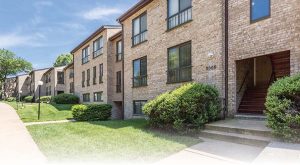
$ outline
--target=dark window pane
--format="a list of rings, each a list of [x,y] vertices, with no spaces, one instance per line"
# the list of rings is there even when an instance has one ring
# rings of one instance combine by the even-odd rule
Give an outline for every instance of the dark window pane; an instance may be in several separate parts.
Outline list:
[[[141,62],[140,66],[141,64],[141,68],[140,75],[142,76],[147,75],[147,59],[145,58],[143,58],[139,61]]]
[[[141,22],[141,26],[140,24],[141,28],[141,32],[143,32],[147,30],[147,15],[146,14],[144,15],[140,18]]]
[[[184,10],[190,7],[191,7],[191,0],[180,0],[180,11]]]
[[[179,67],[179,49],[177,48],[173,48],[169,50],[169,61],[168,66],[169,64],[169,69],[174,69]]]
[[[254,21],[270,15],[270,0],[252,0],[252,4],[251,2],[252,8],[251,14],[252,21]]]
[[[171,16],[179,12],[179,2],[178,4],[179,0],[169,0],[168,3],[169,3],[168,6],[169,11],[168,12],[169,16]]]
[[[134,35],[136,35],[140,33],[140,18],[138,18],[134,20],[133,23],[133,31]]]
[[[192,45],[188,44],[183,46],[180,48],[180,66],[190,66],[191,64],[191,46]]]
[[[134,64],[134,77],[136,77],[140,75],[140,60],[135,60],[133,66]]]

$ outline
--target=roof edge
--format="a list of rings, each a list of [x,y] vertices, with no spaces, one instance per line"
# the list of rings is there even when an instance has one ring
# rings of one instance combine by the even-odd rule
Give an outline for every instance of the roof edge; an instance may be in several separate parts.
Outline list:
[[[127,19],[128,18],[141,9],[147,5],[154,0],[142,0],[140,1],[128,10],[117,19],[118,22],[120,23]]]

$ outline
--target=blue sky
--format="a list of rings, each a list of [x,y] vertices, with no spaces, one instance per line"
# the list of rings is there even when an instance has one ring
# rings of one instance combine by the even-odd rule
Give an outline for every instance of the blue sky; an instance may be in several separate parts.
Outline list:
[[[102,25],[111,24],[117,24],[116,19],[119,16],[139,1],[137,0],[0,0],[0,49],[4,48],[13,51],[16,55],[24,58],[32,63],[34,68],[40,68],[52,66],[56,58],[59,54],[69,52],[89,35]]]

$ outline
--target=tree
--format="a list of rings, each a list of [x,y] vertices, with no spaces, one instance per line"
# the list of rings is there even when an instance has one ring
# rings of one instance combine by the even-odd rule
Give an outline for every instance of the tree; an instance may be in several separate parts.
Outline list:
[[[6,95],[6,84],[4,83],[8,76],[14,76],[22,72],[28,72],[32,70],[32,64],[24,59],[20,57],[18,57],[12,52],[8,50],[2,49],[0,49],[0,84],[3,84],[3,88],[4,98]]]
[[[73,58],[72,54],[68,54],[70,53],[66,54],[62,54],[58,56],[54,64],[54,67],[58,67],[67,65],[71,63],[72,63],[73,59]]]

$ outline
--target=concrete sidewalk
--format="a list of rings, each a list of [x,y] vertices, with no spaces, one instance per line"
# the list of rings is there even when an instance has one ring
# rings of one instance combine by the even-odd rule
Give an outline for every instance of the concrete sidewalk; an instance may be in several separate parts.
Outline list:
[[[0,164],[42,164],[46,163],[46,159],[39,149],[27,130],[25,126],[19,117],[14,109],[8,105],[0,102]]]

